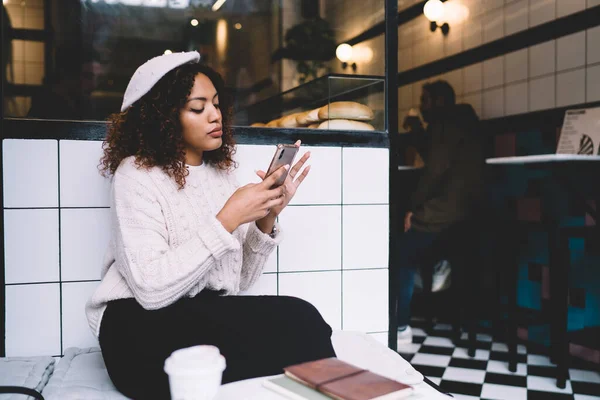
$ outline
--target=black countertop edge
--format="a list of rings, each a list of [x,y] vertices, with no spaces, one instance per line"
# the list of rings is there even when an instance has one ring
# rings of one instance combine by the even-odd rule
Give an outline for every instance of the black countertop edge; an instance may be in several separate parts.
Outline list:
[[[300,139],[304,145],[332,147],[356,147],[389,148],[389,141],[387,133],[376,131],[348,131],[303,129],[261,128],[249,127],[234,127],[234,136],[237,144],[272,145],[283,143],[292,143]],[[105,140],[107,122],[95,121],[38,120],[34,119],[27,119],[7,118],[2,121],[2,139],[42,139],[65,140]]]

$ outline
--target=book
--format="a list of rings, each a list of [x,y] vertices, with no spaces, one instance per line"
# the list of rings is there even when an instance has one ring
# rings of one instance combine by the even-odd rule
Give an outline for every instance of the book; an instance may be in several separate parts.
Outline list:
[[[284,368],[284,376],[273,378],[265,382],[265,386],[291,399],[298,400],[319,400],[324,399],[347,400],[393,400],[406,398],[413,393],[413,389],[409,386],[347,363],[336,358],[329,358],[300,364]]]

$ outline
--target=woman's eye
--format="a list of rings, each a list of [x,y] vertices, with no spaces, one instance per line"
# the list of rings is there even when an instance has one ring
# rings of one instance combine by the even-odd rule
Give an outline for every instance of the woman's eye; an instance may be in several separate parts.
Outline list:
[[[214,104],[214,106],[216,109],[220,109],[220,105],[218,104]]]
[[[191,111],[198,114],[202,113],[205,110],[203,109],[193,109],[192,107]]]

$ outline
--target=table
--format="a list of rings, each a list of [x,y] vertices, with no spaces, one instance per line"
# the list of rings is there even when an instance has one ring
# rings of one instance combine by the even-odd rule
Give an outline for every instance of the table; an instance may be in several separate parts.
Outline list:
[[[264,381],[268,377],[261,377],[227,384],[222,386],[215,400],[283,400],[287,398],[262,386]],[[437,390],[423,382],[414,386],[415,391],[411,396],[406,398],[408,400],[416,399],[425,400],[447,400],[452,398],[437,391]]]
[[[332,335],[332,342],[338,358],[352,364],[414,387],[416,392],[406,399],[441,400],[447,400],[451,398],[423,381],[423,375],[415,369],[397,353],[364,333],[347,331],[334,331]],[[269,377],[260,377],[226,384],[222,386],[215,400],[282,400],[286,398],[264,387],[262,382]]]
[[[600,192],[597,185],[578,186],[571,177],[573,173],[591,177],[590,182],[594,182],[600,172],[600,156],[565,154],[547,154],[526,156],[493,158],[486,159],[486,163],[491,166],[509,166],[520,165],[550,171],[549,177],[556,184],[564,189],[568,196],[581,204],[596,223],[595,227],[568,228],[560,227],[558,219],[550,217],[544,226],[548,234],[549,266],[551,277],[550,281],[553,307],[556,317],[551,323],[551,340],[554,348],[553,355],[556,359],[557,369],[557,387],[564,388],[567,380],[568,342],[567,332],[568,318],[568,305],[569,259],[568,238],[577,235],[586,235],[583,231],[598,230],[598,220],[600,208]],[[596,201],[596,209],[588,204],[586,200],[591,195]]]

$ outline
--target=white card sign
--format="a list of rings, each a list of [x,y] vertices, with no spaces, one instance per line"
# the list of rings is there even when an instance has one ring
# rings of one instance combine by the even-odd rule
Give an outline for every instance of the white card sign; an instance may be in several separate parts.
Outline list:
[[[557,154],[600,155],[600,107],[595,108],[574,110],[568,110],[566,113],[557,149]]]

